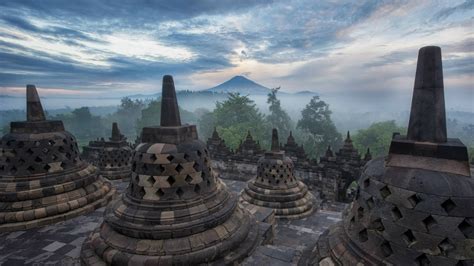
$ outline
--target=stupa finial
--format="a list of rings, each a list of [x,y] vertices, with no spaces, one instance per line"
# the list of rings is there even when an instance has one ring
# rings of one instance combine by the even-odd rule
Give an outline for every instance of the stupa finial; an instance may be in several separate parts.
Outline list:
[[[447,136],[444,92],[443,75],[441,51],[440,47],[434,46],[427,46],[419,49],[414,88],[411,109],[409,124],[407,135],[407,139],[417,141],[442,143],[447,141]]]
[[[272,133],[272,139],[271,150],[272,152],[276,152],[280,151],[279,145],[278,132],[276,128],[273,128]]]
[[[39,96],[36,88],[35,85],[27,85],[26,98],[27,96],[27,121],[33,122],[36,121],[42,121],[46,120],[45,116]]]
[[[163,78],[162,92],[161,113],[161,121],[160,125],[164,127],[174,127],[181,126],[180,114],[179,111],[176,94],[173,78],[171,75],[165,75]]]

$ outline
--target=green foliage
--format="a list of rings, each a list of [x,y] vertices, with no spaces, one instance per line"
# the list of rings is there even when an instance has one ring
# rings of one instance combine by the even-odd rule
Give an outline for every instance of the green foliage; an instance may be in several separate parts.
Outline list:
[[[406,128],[400,127],[396,124],[394,120],[387,121],[374,123],[368,128],[359,130],[356,134],[352,136],[353,143],[358,150],[362,153],[364,153],[368,146],[371,151],[373,157],[380,156],[388,154],[388,151],[392,137],[393,133],[397,132],[401,134],[406,134]]]
[[[280,87],[272,89],[270,93],[268,93],[267,103],[269,104],[269,108],[270,114],[266,116],[266,119],[269,124],[271,128],[277,128],[279,133],[280,138],[283,140],[284,137],[288,136],[293,127],[291,120],[287,112],[282,109],[280,100],[277,97],[277,92],[279,91]]]
[[[83,107],[75,109],[70,113],[68,114],[59,114],[51,118],[54,120],[62,120],[66,129],[75,135],[79,139],[93,139],[105,135],[106,129],[102,122],[101,117],[92,115],[88,107]]]
[[[143,100],[137,99],[133,100],[127,97],[121,99],[121,103],[119,107],[116,112],[110,115],[106,119],[107,128],[111,128],[112,122],[117,122],[122,134],[129,137],[134,137],[136,132],[136,128],[137,120],[141,117],[141,113],[142,109],[144,109],[146,105]]]
[[[218,126],[218,131],[230,149],[236,149],[240,141],[244,139],[249,129],[256,140],[259,140],[263,147],[269,146],[271,132],[270,128],[266,122],[264,115],[259,112],[254,102],[247,96],[243,96],[238,93],[229,93],[229,97],[224,101],[216,103],[216,107],[214,111],[203,115],[199,121],[200,133],[204,139],[210,137],[214,126]]]
[[[137,134],[141,134],[140,133],[143,127],[150,126],[159,126],[161,117],[161,101],[155,101],[151,101],[147,107],[141,111],[141,118],[137,120],[136,128]],[[194,114],[181,108],[179,108],[181,119],[182,124],[188,123],[191,124],[195,124],[197,120]]]
[[[297,124],[297,128],[301,130],[300,137],[303,141],[303,145],[307,154],[312,158],[318,158],[324,153],[328,145],[330,145],[334,148],[339,147],[342,140],[342,136],[337,130],[331,118],[331,112],[328,105],[324,101],[320,100],[319,96],[314,96],[302,111],[302,117]]]

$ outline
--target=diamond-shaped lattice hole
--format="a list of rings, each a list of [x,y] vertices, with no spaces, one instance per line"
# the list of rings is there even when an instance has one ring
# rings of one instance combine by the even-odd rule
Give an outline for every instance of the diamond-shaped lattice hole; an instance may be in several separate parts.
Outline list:
[[[60,165],[60,167],[65,168],[66,167],[66,163],[62,162]]]
[[[49,171],[49,169],[52,168],[48,165],[50,164],[46,164],[43,168],[44,170]]]
[[[149,176],[147,180],[147,182],[151,184],[152,186],[154,184],[156,180],[155,180],[153,176]]]
[[[474,237],[474,227],[465,219],[458,225],[458,229],[463,233],[466,238],[470,238]]]
[[[367,188],[370,184],[370,179],[368,178],[366,179],[365,179],[363,183],[364,183],[364,187]]]
[[[460,260],[454,265],[457,266],[467,266],[468,264],[463,261],[465,260]]]
[[[38,156],[37,156],[34,161],[38,163],[44,161]]]
[[[370,197],[370,198],[366,200],[366,203],[370,210],[371,209],[374,207],[375,203],[373,197]]]
[[[63,153],[65,151],[63,146],[60,146],[58,149],[59,152]],[[44,152],[44,151],[43,150],[43,152]]]
[[[357,211],[358,215],[358,219],[362,219],[364,215],[364,209],[361,207],[359,207]]]
[[[416,239],[411,230],[409,230],[405,231],[402,235],[402,237],[407,244],[408,245],[409,245],[413,244],[416,240]]]
[[[424,219],[423,220],[422,222],[425,226],[428,231],[432,226],[433,226],[437,224],[436,220],[430,215]]]
[[[413,209],[417,204],[421,202],[421,201],[420,197],[416,194],[414,194],[408,198],[408,200],[412,206]]]
[[[143,188],[145,187],[140,187],[139,192],[138,193],[141,198],[143,198],[143,197],[146,193],[145,189]]]
[[[362,242],[366,242],[368,239],[368,234],[367,229],[364,229],[360,231],[358,235],[359,235],[359,240]]]
[[[156,153],[155,155],[154,153],[150,155],[150,160],[154,162],[157,158]]]
[[[455,249],[455,247],[453,243],[448,239],[450,238],[446,238],[438,244],[439,249],[440,249],[445,256],[447,253],[448,252]]]
[[[19,161],[20,164],[22,164],[26,162],[23,158],[20,158]]]
[[[371,223],[370,227],[376,230],[380,231],[384,231],[385,229],[384,225],[383,224],[381,219],[379,218],[371,222]]]
[[[448,213],[452,211],[456,206],[456,204],[449,198],[441,204],[442,208]]]
[[[399,208],[397,207],[393,207],[395,208],[392,208],[391,212],[393,217],[397,220],[402,218],[403,216]]]
[[[176,191],[176,193],[180,199],[182,196],[183,196],[184,192],[181,188],[178,188]]]
[[[26,169],[30,172],[34,172],[35,170],[36,169],[32,166],[30,166]]]
[[[196,193],[200,193],[201,189],[199,184],[196,184],[194,188],[194,192]]]
[[[384,186],[384,187],[380,189],[380,193],[382,197],[382,198],[386,199],[385,198],[392,194],[389,188],[387,187],[389,186]]]
[[[185,178],[185,181],[188,183],[192,182],[193,178],[189,175],[188,174]]]
[[[173,176],[169,176],[167,179],[167,181],[170,185],[171,186],[176,182],[175,178]]]
[[[170,155],[167,156],[167,160],[171,162],[175,157],[174,156],[170,154]]]
[[[200,171],[200,166],[196,161],[193,165],[193,167],[196,171]]]
[[[389,242],[388,241],[384,241],[381,245],[380,247],[381,247],[382,254],[386,257],[387,257],[393,254],[393,251]]]
[[[426,266],[430,265],[431,262],[430,261],[426,255],[424,254],[422,254],[416,258],[415,261],[417,265],[422,266]]]
[[[202,153],[200,150],[197,150],[197,153],[198,157],[201,157]]]
[[[17,172],[17,168],[14,166],[13,165],[10,169],[10,172],[14,174],[15,173]]]
[[[175,168],[175,169],[179,174],[184,168],[180,165],[182,164],[178,164]]]
[[[185,160],[189,160],[190,159],[190,155],[186,153],[185,152],[183,157]]]
[[[165,194],[161,188],[156,191],[156,196],[157,194],[160,198],[161,197]]]
[[[26,152],[31,155],[34,153],[34,152],[30,147]]]

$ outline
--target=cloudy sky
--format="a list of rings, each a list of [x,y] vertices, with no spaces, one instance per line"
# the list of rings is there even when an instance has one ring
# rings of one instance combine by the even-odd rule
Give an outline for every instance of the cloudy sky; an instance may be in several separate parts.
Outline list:
[[[387,97],[394,94],[410,94],[413,86],[417,52],[420,47],[427,45],[441,46],[443,52],[445,85],[457,97],[474,100],[474,0],[424,1],[334,0],[326,1],[302,0],[268,1],[259,0],[145,1],[61,1],[14,1],[2,0],[0,4],[0,94],[24,94],[24,84],[33,83],[42,89],[42,94],[102,96],[108,94],[121,95],[154,93],[159,89],[162,75],[172,74],[179,89],[206,89],[237,75],[244,75],[268,87],[281,86],[284,91],[312,90],[324,94],[348,94],[381,97]]]

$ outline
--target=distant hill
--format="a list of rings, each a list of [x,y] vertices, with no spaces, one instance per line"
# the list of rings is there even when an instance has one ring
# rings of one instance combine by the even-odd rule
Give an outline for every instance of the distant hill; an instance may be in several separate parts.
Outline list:
[[[205,91],[215,92],[220,93],[226,93],[230,92],[239,93],[243,95],[249,94],[252,95],[265,95],[269,93],[270,89],[259,84],[251,80],[250,80],[243,76],[235,76],[227,81],[221,84],[206,90]]]

